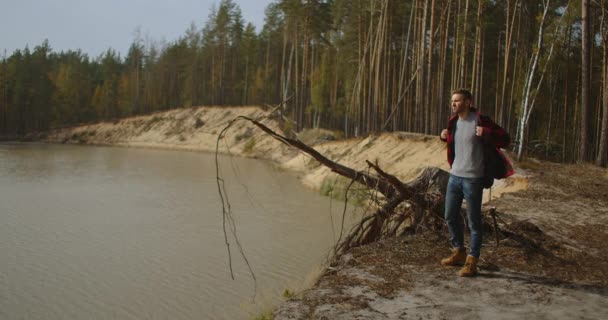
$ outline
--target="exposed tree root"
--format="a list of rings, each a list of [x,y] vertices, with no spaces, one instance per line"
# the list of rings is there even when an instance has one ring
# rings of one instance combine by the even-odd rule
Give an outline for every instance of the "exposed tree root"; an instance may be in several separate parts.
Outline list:
[[[442,208],[444,200],[445,188],[447,184],[448,173],[438,168],[426,168],[418,178],[405,184],[393,176],[384,172],[376,165],[367,161],[368,165],[374,169],[384,181],[388,181],[397,190],[392,197],[384,199],[384,204],[380,205],[374,213],[365,217],[351,229],[347,237],[336,245],[335,253],[339,255],[354,247],[376,241],[382,238],[395,236],[407,231],[414,232],[421,228],[438,230],[443,227],[443,212]]]

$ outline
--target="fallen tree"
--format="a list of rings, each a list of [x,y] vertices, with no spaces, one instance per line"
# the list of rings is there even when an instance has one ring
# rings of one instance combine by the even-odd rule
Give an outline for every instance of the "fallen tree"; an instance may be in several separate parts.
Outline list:
[[[433,167],[425,169],[416,180],[405,183],[401,181],[396,177],[382,170],[378,164],[366,161],[369,169],[375,172],[374,174],[353,169],[331,160],[300,140],[280,134],[262,123],[265,120],[277,116],[278,106],[266,115],[255,119],[244,116],[239,116],[231,120],[225,128],[219,134],[216,145],[216,168],[218,192],[222,201],[222,211],[225,242],[228,250],[230,271],[233,278],[230,251],[230,243],[227,230],[231,233],[239,250],[247,265],[251,269],[240,245],[231,213],[230,205],[224,186],[224,181],[220,174],[218,158],[220,141],[224,138],[229,129],[237,122],[244,121],[251,123],[264,132],[279,141],[308,155],[333,172],[351,180],[345,191],[345,212],[350,187],[355,183],[361,184],[369,190],[370,198],[369,203],[374,212],[367,215],[358,223],[343,238],[341,230],[339,239],[334,248],[334,253],[337,257],[353,247],[360,246],[387,237],[398,235],[406,231],[416,231],[421,228],[429,228],[438,229],[443,227],[443,208],[445,190],[449,174],[441,169]]]

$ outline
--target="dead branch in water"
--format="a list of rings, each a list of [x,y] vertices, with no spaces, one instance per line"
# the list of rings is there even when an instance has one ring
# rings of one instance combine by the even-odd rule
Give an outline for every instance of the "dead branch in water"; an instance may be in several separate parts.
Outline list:
[[[232,279],[234,279],[230,246],[227,230],[228,228],[255,282],[255,276],[239,242],[236,231],[236,226],[233,219],[223,180],[220,174],[218,157],[220,140],[224,138],[227,131],[238,121],[248,121],[275,139],[287,145],[298,149],[316,160],[334,172],[351,180],[346,192],[348,192],[353,182],[357,182],[371,190],[379,192],[383,197],[380,203],[376,204],[376,212],[365,217],[351,229],[350,233],[342,240],[342,229],[338,241],[334,249],[334,254],[339,255],[351,248],[375,241],[387,236],[394,236],[405,230],[416,231],[422,227],[440,228],[442,224],[442,213],[439,209],[443,203],[448,173],[438,168],[426,168],[418,178],[408,183],[403,183],[396,177],[385,172],[376,164],[366,161],[369,167],[376,172],[377,176],[345,166],[329,159],[311,147],[297,139],[289,138],[278,133],[261,123],[279,109],[283,103],[264,116],[254,119],[244,116],[239,116],[230,121],[226,127],[219,134],[216,145],[216,174],[218,189],[222,203],[223,231],[229,257],[228,260]],[[349,196],[346,194],[345,201]]]

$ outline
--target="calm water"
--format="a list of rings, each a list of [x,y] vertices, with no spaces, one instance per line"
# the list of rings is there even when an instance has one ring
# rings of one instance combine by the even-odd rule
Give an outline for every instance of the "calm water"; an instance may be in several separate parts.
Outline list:
[[[234,252],[233,259],[236,280],[231,280],[221,224],[221,211],[215,178],[213,154],[121,148],[26,144],[0,144],[0,319],[247,319],[276,303],[284,289],[299,289],[314,276],[314,270],[324,259],[336,235],[331,226],[340,224],[341,204],[334,201],[332,218],[330,200],[303,187],[293,175],[278,170],[268,163],[249,159],[223,158],[222,171],[225,176],[241,242],[258,279],[258,293],[253,304],[253,283],[241,258]]]

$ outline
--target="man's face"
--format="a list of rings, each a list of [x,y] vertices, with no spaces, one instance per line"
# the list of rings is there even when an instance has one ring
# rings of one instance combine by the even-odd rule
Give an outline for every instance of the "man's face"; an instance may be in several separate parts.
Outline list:
[[[465,97],[461,94],[457,93],[452,95],[451,106],[452,112],[455,113],[459,113],[469,108],[471,104],[471,101],[464,98]]]

